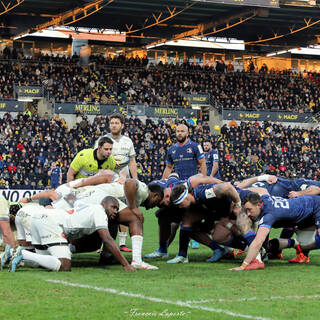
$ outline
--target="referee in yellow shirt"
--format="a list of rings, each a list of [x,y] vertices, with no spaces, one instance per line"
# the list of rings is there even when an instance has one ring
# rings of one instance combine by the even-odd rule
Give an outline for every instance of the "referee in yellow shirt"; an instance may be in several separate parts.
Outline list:
[[[114,158],[111,154],[112,153],[113,141],[108,137],[104,137],[99,140],[98,147],[95,149],[84,149],[77,153],[77,154],[71,163],[69,169],[67,173],[67,182],[69,182],[81,178],[86,178],[94,175],[100,171],[98,170],[104,170],[108,169],[113,170],[116,168],[116,162]]]

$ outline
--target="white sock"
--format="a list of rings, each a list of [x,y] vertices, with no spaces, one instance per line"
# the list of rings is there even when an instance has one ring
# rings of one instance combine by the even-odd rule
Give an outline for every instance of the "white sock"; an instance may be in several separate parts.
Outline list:
[[[22,255],[24,260],[27,260],[38,263],[41,266],[47,269],[54,271],[59,271],[61,264],[60,260],[56,257],[48,255],[43,255],[31,252],[26,250],[22,250]]]
[[[132,260],[133,260],[137,263],[141,263],[142,261],[141,255],[142,249],[143,240],[143,236],[137,235],[135,235],[131,237],[132,245]]]
[[[256,259],[260,262],[262,262],[261,255],[259,252],[258,255],[257,254]]]
[[[119,232],[119,246],[125,245],[126,244],[127,232]]]

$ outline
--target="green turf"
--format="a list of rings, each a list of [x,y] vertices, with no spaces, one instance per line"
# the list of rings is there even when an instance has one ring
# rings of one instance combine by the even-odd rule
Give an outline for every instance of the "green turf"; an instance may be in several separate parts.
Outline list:
[[[20,268],[13,274],[3,271],[0,275],[1,282],[0,299],[1,320],[22,319],[128,319],[245,319],[237,315],[275,319],[319,319],[317,305],[320,295],[320,283],[318,279],[320,260],[320,252],[312,252],[310,265],[289,265],[286,260],[295,256],[295,251],[291,249],[285,251],[283,260],[272,261],[267,264],[265,270],[241,272],[230,272],[228,268],[240,265],[242,258],[232,261],[224,260],[213,265],[203,262],[210,254],[210,250],[202,246],[197,250],[189,250],[190,264],[170,265],[160,259],[151,262],[160,268],[156,271],[140,271],[133,273],[124,272],[120,266],[101,268],[97,267],[98,254],[94,253],[73,256],[73,272],[63,273],[48,272],[42,269]],[[178,301],[186,302],[191,300],[200,302],[181,306],[164,302],[149,301],[140,297],[131,297],[85,288],[73,287],[46,281],[50,279],[103,288],[110,288],[126,292],[170,301],[174,303]],[[156,220],[151,212],[145,214],[145,224],[144,253],[149,253],[157,247],[157,225]],[[169,249],[171,258],[177,253],[177,240]],[[129,259],[132,254],[125,254]]]

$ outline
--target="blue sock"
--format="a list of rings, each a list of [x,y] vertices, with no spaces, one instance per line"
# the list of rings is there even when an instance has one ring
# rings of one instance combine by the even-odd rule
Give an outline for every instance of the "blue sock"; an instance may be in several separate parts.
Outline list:
[[[168,241],[163,242],[159,241],[159,246],[158,251],[161,253],[167,253],[168,249]]]
[[[319,234],[316,234],[315,239],[315,249],[320,249],[320,238]]]
[[[213,251],[218,249],[223,250],[223,249],[218,243],[213,240],[210,242],[209,248],[210,247]]]
[[[252,231],[247,232],[244,236],[245,239],[248,246],[250,246],[250,245],[254,239],[256,235],[256,233],[255,232],[251,230]]]
[[[295,244],[295,240],[294,239],[290,239],[289,237],[288,242],[288,248],[293,248]]]
[[[179,244],[179,251],[178,255],[180,256],[187,257],[188,246],[192,232],[192,227],[188,227],[182,226],[180,227]]]
[[[225,244],[225,246],[232,247],[232,243],[234,239],[234,237],[235,236],[231,235],[231,239]]]

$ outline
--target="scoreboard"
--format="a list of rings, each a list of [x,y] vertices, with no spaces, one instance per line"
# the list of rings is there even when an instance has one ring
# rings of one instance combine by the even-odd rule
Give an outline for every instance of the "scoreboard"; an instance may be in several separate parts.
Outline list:
[[[233,5],[256,6],[263,7],[268,7],[279,8],[279,0],[195,0],[193,1],[204,2],[217,3]]]

